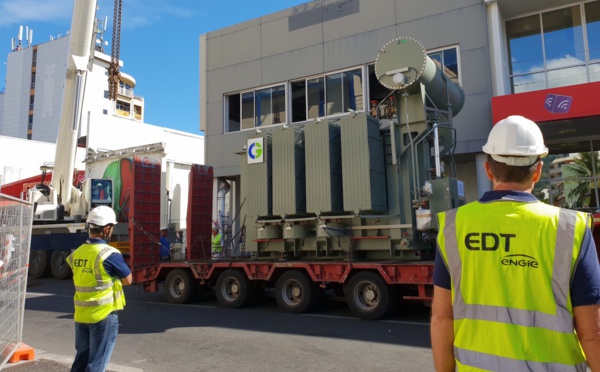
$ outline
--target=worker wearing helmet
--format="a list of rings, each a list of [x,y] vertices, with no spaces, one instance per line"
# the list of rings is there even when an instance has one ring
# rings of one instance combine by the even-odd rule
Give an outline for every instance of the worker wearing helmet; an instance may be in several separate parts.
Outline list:
[[[171,244],[167,238],[168,232],[168,227],[169,226],[165,225],[161,227],[160,236],[160,260],[163,261],[169,261],[171,257],[170,258],[171,251],[170,253],[170,248]]]
[[[122,287],[132,283],[132,274],[119,251],[107,244],[110,240],[114,227],[117,223],[113,209],[106,206],[100,206],[93,209],[89,214],[87,218],[89,237],[86,242],[71,253],[66,260],[72,270],[75,287],[74,306],[76,356],[71,371],[104,371],[109,363],[118,333],[118,320],[117,311],[123,309],[125,305],[125,298]]]
[[[510,116],[494,125],[483,150],[488,156],[485,166],[486,173],[493,185],[493,191],[486,192],[480,200],[439,214],[438,250],[434,270],[434,297],[432,306],[431,333],[434,360],[437,371],[472,370],[507,371],[585,371],[587,363],[592,370],[600,370],[600,269],[594,242],[591,235],[589,215],[548,205],[537,200],[531,193],[542,172],[542,158],[548,153],[539,126],[522,116]]]

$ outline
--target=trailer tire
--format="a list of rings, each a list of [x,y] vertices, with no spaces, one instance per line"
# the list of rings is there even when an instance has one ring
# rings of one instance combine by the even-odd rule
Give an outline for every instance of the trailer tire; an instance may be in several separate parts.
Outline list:
[[[296,270],[292,270],[284,273],[276,282],[275,297],[279,307],[283,312],[298,314],[310,311],[317,305],[320,291],[316,284],[310,278],[306,272]]]
[[[165,282],[166,299],[168,303],[182,304],[190,302],[198,296],[198,284],[190,270],[184,269],[174,269],[168,273]]]
[[[345,294],[348,305],[352,313],[359,318],[365,320],[373,320],[378,319],[386,315],[393,309],[397,299],[393,297],[394,292],[390,286],[386,284],[382,277],[376,273],[372,272],[360,272],[351,278],[346,288]]]
[[[52,252],[50,260],[50,267],[52,275],[55,279],[62,280],[69,278],[72,274],[71,269],[66,260],[70,253],[69,251],[61,250],[56,250]]]
[[[241,270],[229,269],[220,274],[217,279],[215,287],[215,294],[218,302],[221,307],[230,308],[239,308],[253,304],[259,298],[258,288]]]
[[[50,256],[46,250],[31,250],[29,259],[28,276],[32,278],[40,278],[48,275],[50,268],[50,261],[49,263]]]

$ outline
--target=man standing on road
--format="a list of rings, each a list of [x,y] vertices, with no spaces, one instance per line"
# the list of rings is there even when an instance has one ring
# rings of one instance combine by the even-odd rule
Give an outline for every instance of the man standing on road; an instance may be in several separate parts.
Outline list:
[[[105,371],[115,345],[118,332],[118,321],[117,310],[122,310],[126,304],[122,286],[132,284],[132,275],[122,256],[118,250],[108,245],[113,229],[116,224],[115,214],[111,207],[100,206],[93,209],[89,214],[87,220],[89,239],[79,247],[66,259],[72,270],[75,287],[74,305],[75,309],[75,344],[77,352],[72,366],[71,371]]]
[[[586,371],[586,362],[593,371],[600,371],[600,267],[590,228],[590,215],[547,205],[538,201],[531,193],[542,172],[541,158],[548,153],[541,131],[535,123],[521,116],[511,116],[494,125],[483,150],[489,156],[484,165],[488,178],[493,182],[493,191],[486,192],[479,201],[439,214],[438,252],[434,270],[434,296],[432,308],[431,333],[434,362],[437,371],[471,370],[510,371]]]

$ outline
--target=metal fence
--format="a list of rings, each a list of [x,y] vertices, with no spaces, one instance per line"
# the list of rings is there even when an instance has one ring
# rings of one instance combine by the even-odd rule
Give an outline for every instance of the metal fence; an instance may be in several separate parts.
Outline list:
[[[0,193],[0,350],[2,350],[2,359],[0,365],[0,371],[18,348],[22,347],[22,335],[24,310],[27,282],[27,273],[33,217],[33,204],[5,195]]]

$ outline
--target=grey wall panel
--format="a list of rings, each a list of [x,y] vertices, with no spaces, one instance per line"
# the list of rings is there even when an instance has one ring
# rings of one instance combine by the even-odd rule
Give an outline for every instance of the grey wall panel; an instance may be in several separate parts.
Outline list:
[[[263,84],[270,84],[317,74],[322,74],[324,71],[323,44],[316,45],[297,50],[293,50],[289,52],[268,57],[263,58],[262,63],[262,68]]]
[[[324,43],[324,50],[325,70],[329,71],[358,65],[375,61],[378,51],[384,44],[377,46],[377,34],[372,31]]]
[[[336,213],[343,212],[342,170],[340,129],[338,125],[327,121],[309,123],[305,127],[306,189],[307,211],[311,213]]]
[[[371,31],[375,28],[384,28],[395,24],[396,5],[394,0],[377,0],[376,6],[372,6],[372,0],[353,0],[358,2],[359,13],[353,13],[353,9],[341,9],[342,16],[323,23],[323,33],[325,42],[348,37],[365,32]],[[345,2],[338,1],[338,5]]]
[[[492,125],[491,111],[490,102],[491,98],[490,94],[484,93],[474,94],[466,96],[465,102],[469,102],[468,106],[466,103],[460,114],[454,121],[454,127],[457,131],[458,141],[486,140]],[[480,148],[478,152],[482,150]]]
[[[461,51],[466,51],[483,47],[488,44],[488,35],[486,21],[486,7],[482,4],[479,4],[463,8],[457,11],[459,14],[458,18],[463,23],[468,25],[468,27],[460,28],[456,29],[460,32],[459,36]]]
[[[258,26],[261,22],[261,18],[256,18],[251,20],[250,20],[239,23],[220,29],[214,30],[207,34],[209,38],[218,37],[229,34],[233,32],[242,31],[252,27]]]
[[[210,37],[207,41],[207,46],[209,51],[207,61],[207,68],[210,70],[221,67],[249,61],[257,59],[261,57],[261,40],[260,25],[255,25],[239,30],[230,32],[218,37]]]
[[[213,136],[217,134],[223,134],[223,127],[224,129],[223,120],[223,104],[222,100],[219,100],[208,103],[205,107],[207,124],[209,123],[205,132],[205,136],[208,137]]]
[[[270,22],[266,22],[262,24],[261,34],[262,38],[261,53],[263,57],[272,56],[298,49],[302,49],[321,44],[323,40],[323,34],[322,25],[318,24],[297,30],[292,31],[288,31],[288,18],[284,17]]]
[[[349,212],[361,213],[366,212],[378,212],[387,211],[387,193],[383,144],[379,129],[379,121],[365,114],[357,114],[355,117],[347,116],[340,120],[342,152],[343,185],[344,209]]]
[[[469,6],[478,4],[482,4],[482,0],[456,0],[450,1],[428,0],[412,1],[400,0],[396,0],[396,23],[402,23],[408,21],[421,19],[435,14],[439,14]],[[466,25],[462,24],[460,25],[456,25],[453,27],[463,27]]]
[[[234,92],[245,89],[256,87],[261,85],[261,60],[255,60],[230,66],[216,70],[212,70],[207,72],[205,77],[207,80],[208,87],[207,91],[208,97],[208,102],[221,101],[224,93]]]
[[[276,130],[272,132],[273,201],[273,214],[283,217],[293,215],[306,214],[306,188],[305,165],[305,148],[304,135],[303,131],[290,127]]]
[[[466,94],[475,94],[486,93],[491,95],[492,88],[491,85],[489,58],[486,48],[482,47],[481,48],[464,51],[461,50],[461,60],[462,86]]]

